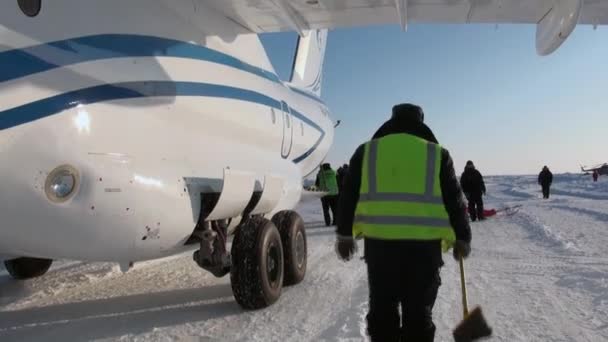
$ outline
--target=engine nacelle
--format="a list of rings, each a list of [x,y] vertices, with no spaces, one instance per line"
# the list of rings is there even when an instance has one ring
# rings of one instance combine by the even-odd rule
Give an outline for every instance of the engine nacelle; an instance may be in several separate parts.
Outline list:
[[[537,53],[542,56],[548,55],[555,51],[568,37],[572,32],[576,26],[580,17],[581,11],[583,4],[583,0],[554,0],[553,6],[541,20],[537,25],[536,36],[536,45]]]

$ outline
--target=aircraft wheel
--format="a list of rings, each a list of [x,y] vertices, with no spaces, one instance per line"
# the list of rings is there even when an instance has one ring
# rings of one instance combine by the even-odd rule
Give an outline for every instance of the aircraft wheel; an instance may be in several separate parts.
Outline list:
[[[252,217],[238,227],[233,241],[231,251],[232,256],[231,283],[233,294],[238,304],[247,309],[258,309],[266,307],[277,301],[282,291],[284,267],[283,251],[280,234],[276,227],[270,220],[260,217]]]
[[[285,268],[284,285],[294,285],[300,283],[304,279],[307,268],[307,242],[305,229],[303,220],[297,212],[289,210],[285,210],[277,213],[272,217],[272,222],[278,227],[282,242],[284,254],[284,262]]]
[[[52,264],[52,260],[48,259],[33,258],[25,257],[18,258],[4,261],[5,266],[8,272],[13,278],[21,280],[33,278],[38,277],[44,275],[48,271]]]

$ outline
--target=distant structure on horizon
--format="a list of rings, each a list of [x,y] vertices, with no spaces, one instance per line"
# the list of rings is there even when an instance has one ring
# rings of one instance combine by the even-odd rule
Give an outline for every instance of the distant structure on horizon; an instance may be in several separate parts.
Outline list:
[[[582,172],[584,172],[587,174],[595,172],[597,172],[598,175],[608,175],[608,163],[603,163],[603,164],[592,167],[585,169],[582,165],[581,168]]]

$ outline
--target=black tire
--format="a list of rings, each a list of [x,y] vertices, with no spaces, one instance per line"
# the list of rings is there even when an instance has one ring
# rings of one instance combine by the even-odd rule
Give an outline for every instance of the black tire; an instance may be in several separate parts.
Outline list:
[[[52,260],[48,259],[33,258],[25,257],[18,258],[4,261],[5,266],[8,272],[13,278],[21,280],[29,279],[41,276],[45,274],[48,271],[52,264]]]
[[[259,309],[267,307],[277,301],[282,291],[284,271],[283,250],[279,231],[271,221],[261,217],[252,217],[239,226],[233,241],[231,251],[232,256],[231,283],[233,294],[238,304],[247,309]]]
[[[307,243],[304,222],[300,215],[294,211],[288,210],[279,212],[273,216],[272,221],[278,228],[282,242],[284,254],[284,266],[285,270],[284,283],[285,286],[294,285],[299,283],[304,279],[307,268]]]

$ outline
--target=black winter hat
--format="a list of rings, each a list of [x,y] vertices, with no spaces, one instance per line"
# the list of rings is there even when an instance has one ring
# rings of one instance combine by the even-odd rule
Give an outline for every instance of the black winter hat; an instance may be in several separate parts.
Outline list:
[[[421,107],[413,104],[408,103],[396,104],[392,109],[392,119],[395,120],[413,121],[420,122],[424,122],[424,113]]]

